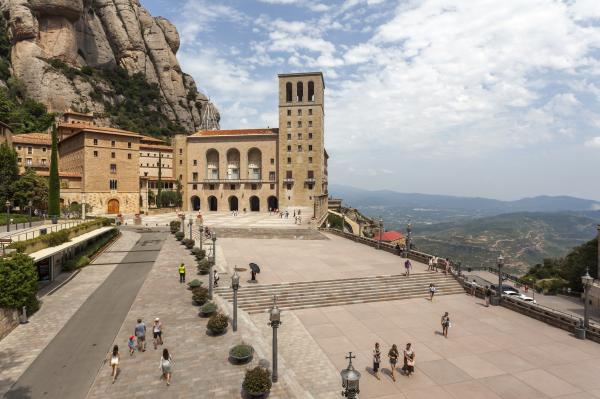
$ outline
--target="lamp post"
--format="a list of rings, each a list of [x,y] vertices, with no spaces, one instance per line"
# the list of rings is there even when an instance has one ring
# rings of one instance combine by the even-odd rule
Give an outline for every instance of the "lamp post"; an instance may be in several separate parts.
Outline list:
[[[234,274],[232,276],[233,301],[233,316],[232,327],[234,332],[238,331],[237,330],[237,292],[239,288],[239,282],[240,278],[237,272],[237,265],[234,270]]]
[[[269,318],[270,320],[269,325],[272,327],[273,331],[272,352],[273,356],[272,365],[272,381],[273,383],[277,382],[278,378],[277,369],[277,329],[282,323],[280,318],[281,314],[276,302],[277,298],[274,294],[273,299],[273,306],[269,312]]]
[[[28,219],[29,226],[31,229],[32,225],[32,204],[33,206],[32,200],[29,200],[28,203],[29,212]]]
[[[498,290],[498,305],[500,305],[502,296],[502,268],[504,265],[504,259],[502,255],[499,255],[497,259],[498,275],[499,280],[498,287],[497,292]]]
[[[349,359],[349,363],[346,369],[342,370],[340,373],[342,380],[342,389],[343,387],[342,396],[350,399],[355,399],[360,392],[359,387],[359,381],[362,375],[356,370],[355,370],[352,364],[352,359],[356,357],[352,355],[352,352],[349,352],[349,355],[344,358]]]
[[[203,248],[203,226],[201,223],[199,226],[199,247],[201,251]]]
[[[85,222],[86,216],[86,204],[85,193],[82,193],[82,205],[81,217]]]
[[[212,248],[212,262],[209,262],[209,297],[212,301],[213,297],[213,272],[212,268],[216,263],[216,232],[213,231],[211,235],[212,243],[213,243]]]
[[[7,209],[6,218],[7,232],[10,232],[10,211],[11,203],[8,199],[5,203],[6,209]]]
[[[341,210],[342,218],[342,224],[341,229],[342,233],[344,233],[345,221],[345,214],[344,210]]]
[[[589,328],[589,324],[588,305],[589,300],[588,298],[589,290],[593,282],[593,278],[589,274],[589,268],[587,266],[585,275],[581,277],[582,284],[584,289],[584,326],[586,329]]]
[[[382,236],[383,232],[383,220],[380,216],[379,221],[379,234],[377,246],[377,249],[380,249],[381,245]]]
[[[410,251],[412,247],[412,223],[409,221],[407,225],[407,254],[411,252]]]
[[[191,215],[190,214],[189,223],[188,221],[189,229],[189,238],[192,239],[193,239],[192,234],[193,220]]]

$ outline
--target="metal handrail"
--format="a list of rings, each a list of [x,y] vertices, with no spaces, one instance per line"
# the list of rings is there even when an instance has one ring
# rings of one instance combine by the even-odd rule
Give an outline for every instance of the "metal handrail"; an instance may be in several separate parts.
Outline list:
[[[40,231],[46,228],[47,234],[68,228],[73,227],[84,222],[81,220],[77,220],[64,223],[53,225],[49,225],[49,227],[46,227],[47,225],[38,228],[38,229],[14,234],[4,237],[9,238],[14,242],[18,241],[22,241],[20,236],[25,236],[25,240],[32,239],[37,237],[41,235]]]

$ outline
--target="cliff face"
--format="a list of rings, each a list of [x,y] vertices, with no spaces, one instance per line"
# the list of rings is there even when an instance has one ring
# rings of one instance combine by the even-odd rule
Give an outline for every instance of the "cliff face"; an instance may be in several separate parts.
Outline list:
[[[176,57],[180,42],[177,30],[169,21],[161,17],[152,17],[140,4],[138,0],[0,0],[0,6],[8,24],[8,35],[12,42],[11,57],[12,76],[23,82],[28,97],[45,104],[50,112],[61,112],[68,108],[84,111],[93,111],[106,116],[107,120],[111,120],[111,113],[125,100],[123,95],[112,87],[111,81],[97,71],[107,71],[123,68],[131,77],[139,73],[148,84],[158,89],[159,95],[157,101],[145,104],[151,112],[163,114],[172,125],[190,132],[202,129],[218,129],[219,113],[205,95],[199,92],[192,77],[182,72]]]

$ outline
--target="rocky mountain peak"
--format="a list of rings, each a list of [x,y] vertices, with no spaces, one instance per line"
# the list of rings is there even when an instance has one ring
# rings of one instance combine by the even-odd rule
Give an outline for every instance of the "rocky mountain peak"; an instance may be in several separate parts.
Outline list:
[[[8,26],[8,34],[12,44],[10,64],[12,75],[23,83],[28,97],[45,104],[50,112],[61,112],[69,108],[105,115],[107,123],[119,125],[116,116],[121,105],[127,100],[112,84],[103,71],[124,70],[131,76],[141,75],[152,90],[158,89],[158,98],[153,103],[142,100],[147,112],[164,115],[171,129],[193,132],[200,129],[218,129],[220,116],[216,108],[205,95],[199,92],[192,77],[182,72],[176,57],[180,44],[179,35],[174,25],[164,18],[151,16],[138,0],[0,0],[0,6]]]

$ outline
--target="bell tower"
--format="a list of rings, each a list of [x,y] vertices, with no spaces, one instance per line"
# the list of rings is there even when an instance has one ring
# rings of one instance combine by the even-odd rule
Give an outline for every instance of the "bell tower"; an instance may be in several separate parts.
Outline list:
[[[325,86],[322,72],[304,73],[279,74],[279,129],[278,152],[278,183],[279,205],[282,210],[289,207],[313,208],[316,199],[327,193],[327,188],[324,141],[324,92]]]

